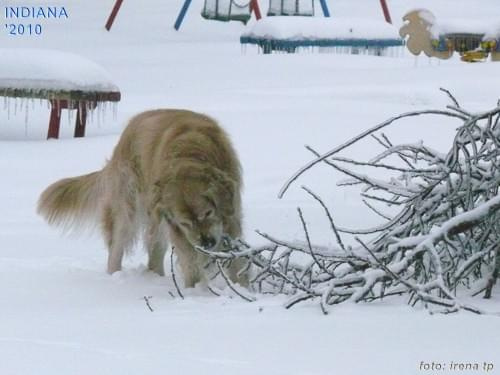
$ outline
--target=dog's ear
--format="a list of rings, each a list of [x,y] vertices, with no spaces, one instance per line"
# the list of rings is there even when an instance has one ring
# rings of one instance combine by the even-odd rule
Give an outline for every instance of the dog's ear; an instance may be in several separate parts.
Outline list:
[[[171,176],[167,176],[159,179],[154,182],[152,191],[154,195],[158,197],[159,200],[164,202],[169,200],[170,198],[171,186],[175,179]]]
[[[236,199],[239,192],[237,183],[225,172],[215,168],[214,167],[210,174],[213,179],[213,183],[207,193],[210,197],[212,201],[216,202],[218,209],[222,212],[224,216],[233,216],[235,212]]]

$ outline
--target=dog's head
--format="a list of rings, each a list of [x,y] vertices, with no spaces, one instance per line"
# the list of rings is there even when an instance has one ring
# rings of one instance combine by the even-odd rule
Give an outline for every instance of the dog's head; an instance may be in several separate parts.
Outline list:
[[[191,245],[211,249],[217,248],[221,241],[224,234],[224,225],[235,213],[235,194],[239,194],[237,184],[225,172],[212,167],[199,167],[195,165],[190,165],[179,169],[171,176],[158,184],[162,192],[162,214],[174,229],[179,231]]]

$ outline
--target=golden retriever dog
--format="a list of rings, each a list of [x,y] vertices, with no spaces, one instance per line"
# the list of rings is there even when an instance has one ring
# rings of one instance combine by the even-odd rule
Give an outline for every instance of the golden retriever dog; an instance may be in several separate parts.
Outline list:
[[[226,133],[214,120],[205,115],[184,110],[159,109],[142,113],[133,118],[124,131],[110,159],[102,170],[81,176],[63,179],[52,184],[41,194],[38,205],[38,211],[49,223],[72,228],[81,226],[85,222],[101,222],[102,231],[109,251],[108,256],[107,271],[111,274],[121,269],[123,255],[132,248],[136,240],[142,236],[148,255],[148,268],[160,275],[164,275],[164,258],[169,242],[177,258],[187,287],[193,287],[198,281],[208,282],[205,267],[208,261],[207,256],[194,249],[198,246],[211,250],[220,251],[223,237],[238,238],[241,234],[241,168],[236,154]],[[232,280],[244,285],[248,282],[243,262],[233,262],[229,269],[229,275]]]

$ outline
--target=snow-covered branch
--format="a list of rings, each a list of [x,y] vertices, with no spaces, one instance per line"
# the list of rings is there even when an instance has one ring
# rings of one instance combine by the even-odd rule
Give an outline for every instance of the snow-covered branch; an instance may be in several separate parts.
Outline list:
[[[230,262],[236,258],[245,258],[253,265],[254,276],[251,281],[254,291],[262,293],[284,293],[290,295],[289,307],[306,300],[318,300],[323,311],[327,313],[330,306],[347,301],[357,302],[378,300],[395,295],[408,295],[410,304],[421,303],[425,306],[438,306],[444,313],[465,310],[480,313],[479,309],[460,302],[460,296],[482,294],[488,299],[500,273],[500,161],[500,106],[482,113],[473,113],[463,109],[449,92],[444,90],[454,103],[445,111],[434,110],[409,112],[392,118],[364,132],[338,147],[322,154],[307,146],[316,158],[298,171],[284,186],[279,196],[303,173],[322,161],[348,177],[338,185],[361,187],[362,201],[384,221],[373,228],[346,229],[336,224],[327,206],[320,197],[307,188],[302,187],[322,207],[338,244],[335,248],[312,246],[306,219],[299,208],[299,219],[303,227],[305,242],[280,240],[268,234],[260,233],[268,242],[267,246],[256,248],[240,241],[227,240],[227,251],[216,253],[204,251],[214,262]],[[375,132],[402,118],[429,114],[460,119],[463,123],[456,131],[452,146],[447,153],[441,153],[426,146],[422,142],[394,145],[384,133],[376,136]],[[383,149],[365,162],[338,156],[339,152],[368,136],[372,136]],[[370,176],[370,168],[385,171],[385,178]],[[356,242],[349,247],[343,237],[346,233],[355,236]],[[392,210],[383,210],[380,206],[390,206]],[[361,173],[355,168],[364,168]]]

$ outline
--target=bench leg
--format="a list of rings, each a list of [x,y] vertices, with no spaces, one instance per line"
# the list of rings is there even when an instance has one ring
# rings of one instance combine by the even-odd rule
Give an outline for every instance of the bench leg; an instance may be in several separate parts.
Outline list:
[[[86,124],[87,112],[87,107],[85,102],[83,102],[78,105],[74,135],[74,137],[84,137],[85,135]]]
[[[48,132],[47,139],[52,139],[50,138],[58,139],[59,135],[60,124],[61,116],[61,107],[60,103],[57,102],[59,101],[50,101],[51,107],[51,112],[50,116]]]

